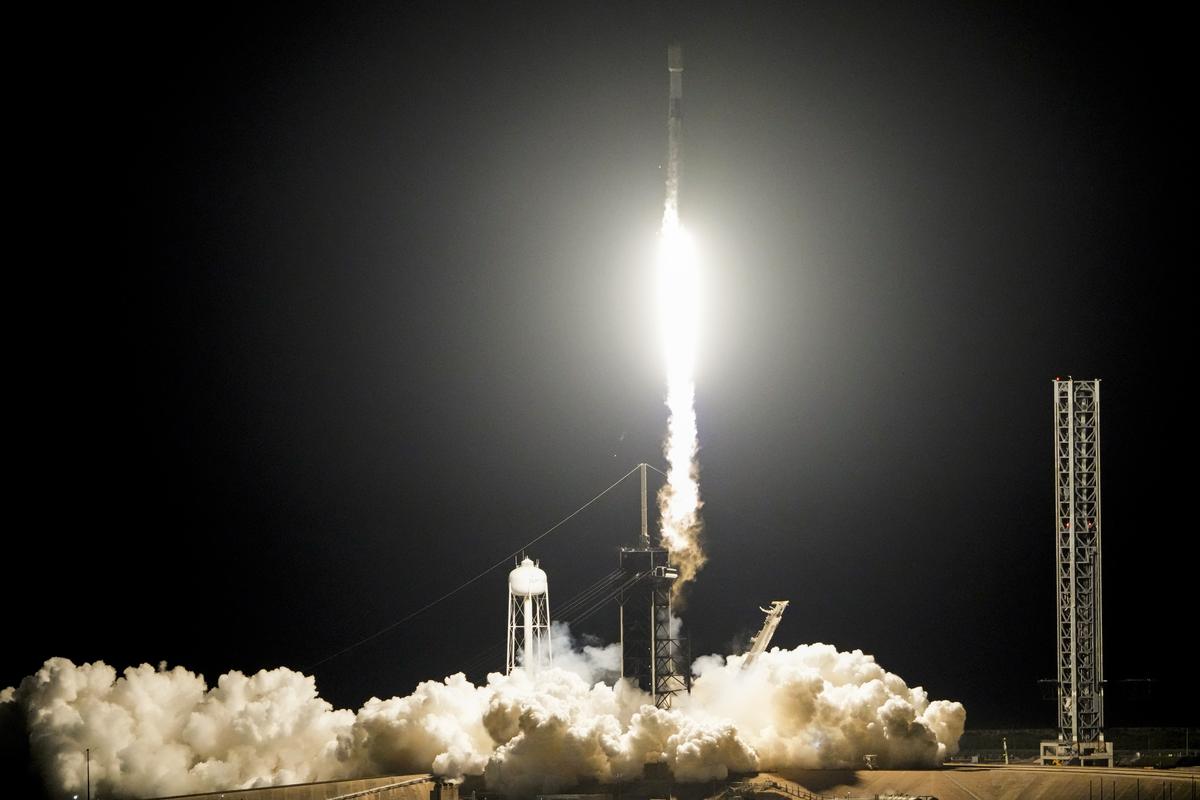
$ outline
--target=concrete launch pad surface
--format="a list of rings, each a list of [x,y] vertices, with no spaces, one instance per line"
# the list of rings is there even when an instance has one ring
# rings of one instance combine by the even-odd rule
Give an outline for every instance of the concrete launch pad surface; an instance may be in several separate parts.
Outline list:
[[[594,797],[629,800],[651,798],[674,798],[678,800],[699,800],[706,798],[752,797],[758,800],[845,800],[872,800],[894,796],[935,798],[939,800],[1175,800],[1200,800],[1200,769],[1147,770],[1011,765],[957,765],[931,770],[797,770],[739,779],[730,783],[675,783],[668,778],[650,779],[614,786],[594,784],[583,790],[589,795],[553,795],[556,799]],[[481,791],[480,797],[502,796],[475,788],[444,784],[428,774],[239,790],[185,796],[187,800],[349,800],[350,796],[367,800],[460,800]],[[479,779],[468,779],[468,783],[483,785]]]
[[[878,770],[799,770],[760,776],[754,782],[775,780],[783,784],[785,789],[793,787],[824,798],[873,798],[891,795],[930,796],[943,800],[1094,800],[1119,800],[1200,800],[1200,770],[1151,771],[1116,769],[1085,769],[1074,767],[963,765],[934,770],[904,771]],[[795,800],[796,794],[780,790],[778,797]]]
[[[165,797],[157,800],[329,800],[357,795],[374,800],[458,800],[456,786],[443,784],[431,775],[421,774],[345,780],[213,792]]]

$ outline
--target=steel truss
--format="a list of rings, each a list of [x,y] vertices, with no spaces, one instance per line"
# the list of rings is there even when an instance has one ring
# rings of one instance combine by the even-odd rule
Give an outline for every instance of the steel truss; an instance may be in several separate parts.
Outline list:
[[[1054,380],[1055,465],[1058,659],[1057,676],[1059,709],[1058,724],[1060,741],[1072,743],[1077,753],[1088,743],[1104,741],[1104,690],[1102,624],[1100,456],[1100,381]]]

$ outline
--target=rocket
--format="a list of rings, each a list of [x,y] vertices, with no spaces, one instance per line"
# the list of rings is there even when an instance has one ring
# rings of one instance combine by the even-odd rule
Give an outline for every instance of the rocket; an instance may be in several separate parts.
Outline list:
[[[670,225],[678,222],[678,198],[682,153],[682,81],[683,65],[682,46],[677,43],[668,45],[669,97],[667,177],[666,182],[666,220]]]

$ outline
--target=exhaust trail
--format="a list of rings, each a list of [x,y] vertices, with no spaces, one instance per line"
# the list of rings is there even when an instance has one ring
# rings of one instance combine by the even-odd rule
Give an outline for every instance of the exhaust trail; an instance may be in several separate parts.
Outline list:
[[[678,200],[682,163],[682,47],[675,43],[668,48],[668,67],[670,79],[666,197],[658,251],[658,303],[660,328],[667,374],[668,429],[663,451],[668,465],[667,481],[658,494],[661,540],[679,571],[680,580],[674,585],[679,588],[694,579],[706,560],[699,540],[701,531],[697,425],[694,401],[695,396],[694,373],[698,333],[698,277],[694,246],[690,237],[680,221]]]

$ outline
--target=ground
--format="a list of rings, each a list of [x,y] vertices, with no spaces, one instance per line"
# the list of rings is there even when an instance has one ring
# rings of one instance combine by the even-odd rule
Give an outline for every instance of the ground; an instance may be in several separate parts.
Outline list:
[[[1127,800],[1158,800],[1192,800],[1200,797],[1200,770],[1084,770],[1077,768],[971,765],[924,771],[901,771],[799,770],[760,776],[756,781],[778,780],[787,789],[800,789],[827,798],[873,798],[890,794],[934,797],[940,800],[1080,800],[1084,798]],[[777,795],[794,800],[795,794],[783,791]]]

